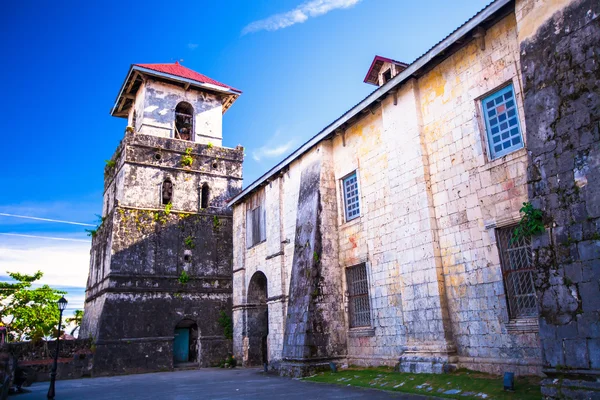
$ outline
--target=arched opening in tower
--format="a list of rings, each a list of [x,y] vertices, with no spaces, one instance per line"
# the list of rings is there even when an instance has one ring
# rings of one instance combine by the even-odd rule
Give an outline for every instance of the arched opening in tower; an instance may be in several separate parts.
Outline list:
[[[268,338],[269,328],[268,324],[267,287],[267,279],[263,272],[256,272],[252,277],[248,288],[247,303],[246,314],[247,312],[247,323],[246,332],[248,348],[247,351],[247,358],[244,363],[249,366],[254,366],[268,364]]]
[[[209,204],[210,189],[208,184],[204,183],[201,188],[201,208],[204,209],[208,208]]]
[[[173,193],[173,185],[172,181],[168,178],[167,178],[163,181],[161,189],[161,201],[162,205],[166,205],[170,203],[172,203]]]
[[[185,102],[181,102],[177,104],[175,111],[175,138],[184,140],[193,141],[194,129],[194,109],[191,104]]]

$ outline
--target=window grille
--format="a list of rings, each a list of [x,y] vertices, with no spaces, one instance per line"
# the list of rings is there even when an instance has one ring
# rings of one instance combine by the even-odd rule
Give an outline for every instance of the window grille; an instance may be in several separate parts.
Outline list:
[[[346,276],[349,301],[349,313],[350,327],[360,327],[371,326],[370,308],[370,304],[368,292],[368,282],[366,268],[366,264],[361,264],[346,269]]]
[[[356,171],[342,180],[344,197],[345,209],[346,221],[349,221],[360,216],[360,205],[359,196],[358,183]]]
[[[509,227],[501,228],[496,230],[502,270],[509,311],[509,315],[511,319],[537,317],[538,313],[537,308],[537,302],[534,284],[534,269],[532,266],[532,253],[530,239],[529,237],[521,237],[517,240],[513,240],[513,233],[517,225]]]
[[[517,112],[517,107],[513,87],[514,86],[510,85],[498,91],[483,99],[482,103],[487,135],[490,151],[490,155],[492,159],[498,158],[523,147],[523,140]]]

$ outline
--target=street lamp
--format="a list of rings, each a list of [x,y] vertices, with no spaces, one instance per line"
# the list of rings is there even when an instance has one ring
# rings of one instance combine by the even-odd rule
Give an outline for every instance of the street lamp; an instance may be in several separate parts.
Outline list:
[[[57,371],[57,364],[59,352],[60,334],[62,322],[62,316],[63,312],[66,308],[68,301],[63,297],[57,302],[57,303],[60,314],[59,317],[59,322],[57,334],[55,355],[52,369],[51,374],[50,386],[47,395],[47,399],[55,399],[55,383]]]

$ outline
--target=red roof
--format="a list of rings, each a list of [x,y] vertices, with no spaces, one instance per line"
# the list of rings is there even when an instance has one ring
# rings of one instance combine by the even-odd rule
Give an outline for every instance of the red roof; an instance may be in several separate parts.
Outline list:
[[[183,66],[177,62],[170,64],[133,64],[136,66],[163,73],[195,81],[201,83],[214,85],[229,89],[241,93],[241,91],[232,87],[219,82]]]

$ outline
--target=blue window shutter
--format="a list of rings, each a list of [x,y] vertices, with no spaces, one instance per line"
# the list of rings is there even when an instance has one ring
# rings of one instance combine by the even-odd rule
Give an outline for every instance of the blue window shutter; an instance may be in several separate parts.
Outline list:
[[[358,183],[356,171],[342,180],[344,197],[344,204],[346,221],[349,221],[360,216],[360,203],[359,194]]]
[[[483,113],[485,121],[488,142],[491,158],[496,159],[523,147],[523,139],[518,116],[517,107],[513,86],[510,85],[500,90],[495,92],[482,100]]]

